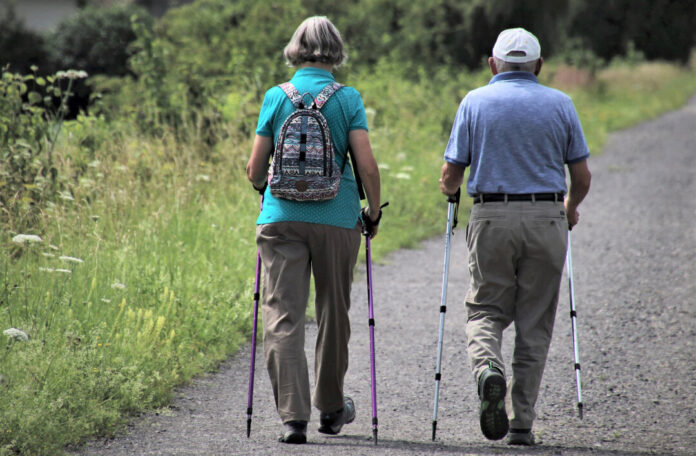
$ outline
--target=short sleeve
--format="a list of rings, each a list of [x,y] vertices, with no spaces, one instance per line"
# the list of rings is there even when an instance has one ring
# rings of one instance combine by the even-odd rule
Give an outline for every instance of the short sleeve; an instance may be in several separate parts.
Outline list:
[[[256,131],[257,136],[272,137],[273,135],[273,118],[275,113],[278,100],[277,94],[273,92],[278,88],[274,87],[266,91],[259,115]]]
[[[565,159],[565,163],[570,164],[582,161],[588,158],[590,154],[589,150],[577,112],[571,100],[568,100],[567,111],[569,126],[568,146],[566,152]]]
[[[467,97],[461,103],[457,112],[453,125],[449,140],[445,150],[444,157],[445,161],[462,166],[469,166],[471,161],[469,152],[470,148],[470,141],[467,114]]]
[[[352,111],[352,115],[350,120],[349,131],[356,130],[368,130],[368,127],[365,109],[360,93],[356,90],[350,87],[350,94]]]

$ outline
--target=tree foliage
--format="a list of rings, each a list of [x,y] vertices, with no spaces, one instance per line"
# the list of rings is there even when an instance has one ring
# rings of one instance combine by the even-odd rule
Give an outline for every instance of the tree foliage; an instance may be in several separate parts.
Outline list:
[[[579,40],[583,46],[591,50],[598,56],[608,61],[617,56],[624,56],[634,48],[650,60],[668,60],[682,62],[687,62],[696,41],[696,2],[689,0],[574,0],[569,23],[569,34]]]

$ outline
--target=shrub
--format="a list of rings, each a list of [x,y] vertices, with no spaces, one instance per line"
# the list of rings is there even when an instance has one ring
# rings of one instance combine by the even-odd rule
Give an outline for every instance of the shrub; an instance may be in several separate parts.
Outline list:
[[[59,172],[54,162],[53,150],[59,135],[67,109],[67,104],[74,81],[86,77],[85,72],[61,71],[52,76],[42,77],[37,75],[35,66],[32,73],[27,75],[15,74],[4,71],[0,80],[0,165],[0,208],[0,226],[7,226],[11,229],[18,230],[35,225],[45,203],[54,199],[61,189]],[[58,110],[53,109],[54,99],[58,99]]]

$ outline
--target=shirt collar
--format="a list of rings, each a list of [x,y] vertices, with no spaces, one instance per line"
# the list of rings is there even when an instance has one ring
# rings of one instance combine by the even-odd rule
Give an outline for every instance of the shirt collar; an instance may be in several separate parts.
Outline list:
[[[538,83],[537,77],[532,73],[524,71],[510,71],[508,72],[499,73],[492,78],[489,83],[490,84],[501,81],[516,80],[524,80],[533,82]]]
[[[297,70],[293,77],[314,76],[318,76],[330,78],[331,80],[335,80],[333,74],[326,70],[320,68],[314,67],[305,67]]]

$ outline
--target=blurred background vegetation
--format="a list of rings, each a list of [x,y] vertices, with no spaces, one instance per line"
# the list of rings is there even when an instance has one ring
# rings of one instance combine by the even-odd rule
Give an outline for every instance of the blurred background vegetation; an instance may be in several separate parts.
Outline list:
[[[420,3],[403,0],[285,1],[195,0],[163,10],[164,1],[80,1],[78,11],[42,33],[25,26],[11,0],[0,1],[0,330],[0,390],[0,454],[54,454],[91,436],[117,433],[130,413],[168,405],[174,387],[209,369],[234,352],[250,333],[254,259],[254,225],[259,199],[247,183],[244,172],[264,91],[293,75],[282,59],[282,49],[299,23],[308,15],[327,14],[343,33],[350,61],[336,72],[337,80],[355,86],[363,95],[374,152],[382,173],[384,199],[391,201],[379,237],[372,246],[378,259],[396,248],[417,246],[421,239],[441,233],[445,225],[423,221],[445,220],[446,205],[437,188],[438,171],[457,105],[468,91],[486,83],[491,76],[484,64],[499,30],[522,25],[540,37],[545,64],[540,81],[568,92],[574,99],[593,153],[599,152],[607,134],[682,105],[696,90],[692,51],[696,37],[696,2],[684,0],[434,0]]]

